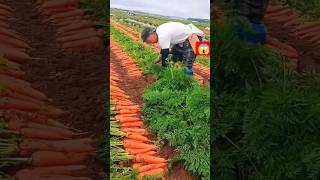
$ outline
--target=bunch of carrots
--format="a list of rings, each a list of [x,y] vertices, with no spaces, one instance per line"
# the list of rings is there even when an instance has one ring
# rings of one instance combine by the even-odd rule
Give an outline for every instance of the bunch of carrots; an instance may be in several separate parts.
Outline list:
[[[27,55],[27,51],[31,49],[18,33],[10,29],[10,24],[9,19],[13,17],[13,9],[0,3],[0,102],[0,134],[1,138],[0,143],[0,167],[5,167],[15,165],[21,163],[26,163],[32,166],[21,170],[16,173],[14,179],[19,180],[54,180],[58,179],[69,180],[91,180],[91,178],[85,177],[80,177],[79,173],[87,168],[83,163],[94,153],[95,149],[92,145],[96,143],[91,139],[82,137],[84,134],[75,129],[69,128],[59,121],[67,115],[67,112],[53,106],[49,105],[50,99],[44,94],[36,89],[32,88],[31,84],[24,79],[24,73],[21,69],[21,63],[34,59]],[[14,139],[11,134],[18,137]]]
[[[120,124],[120,130],[124,136],[124,141],[123,146],[127,152],[135,157],[133,161],[133,168],[139,172],[139,180],[147,175],[156,176],[162,176],[167,164],[167,160],[157,156],[158,147],[154,144],[148,138],[148,133],[146,129],[144,129],[144,124],[141,118],[139,105],[129,100],[130,96],[128,95],[120,88],[118,83],[120,79],[116,72],[114,71],[112,63],[110,66],[111,73],[110,80],[111,84],[110,88],[110,93],[112,100],[115,104],[117,114],[115,117],[116,121]],[[129,67],[133,70],[135,68]],[[136,73],[133,74],[136,75]]]
[[[41,12],[49,17],[50,22],[54,24],[57,28],[57,41],[61,44],[64,49],[92,49],[100,47],[102,43],[100,36],[101,33],[96,31],[94,28],[94,23],[86,19],[84,11],[78,8],[79,4],[79,0],[38,0],[39,8]]]

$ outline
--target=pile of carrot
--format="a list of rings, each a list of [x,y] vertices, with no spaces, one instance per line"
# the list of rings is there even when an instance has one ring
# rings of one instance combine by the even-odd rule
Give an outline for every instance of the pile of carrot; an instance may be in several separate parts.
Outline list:
[[[0,4],[0,111],[2,114],[0,120],[5,124],[5,128],[18,135],[19,139],[16,152],[19,158],[28,159],[30,166],[17,172],[15,176],[15,180],[30,180],[39,179],[54,180],[58,179],[73,180],[91,180],[91,178],[85,177],[80,177],[79,172],[85,170],[86,166],[82,165],[95,151],[94,145],[95,143],[92,139],[83,137],[84,134],[78,130],[70,128],[59,121],[67,115],[67,112],[49,104],[50,100],[45,94],[33,88],[31,84],[24,79],[24,73],[21,69],[21,63],[25,62],[32,59],[27,53],[31,48],[26,41],[22,39],[18,33],[10,29],[10,24],[9,20],[13,17],[14,10],[6,5]],[[74,35],[75,30],[81,30],[78,28],[74,29],[68,26],[63,26],[60,30],[64,32],[63,35],[67,34]],[[54,6],[58,6],[63,1],[51,1],[52,5],[47,1],[43,1],[44,8]],[[73,3],[77,1],[64,0],[65,3]],[[55,16],[65,19],[65,17],[59,15],[55,12]],[[88,23],[85,21],[81,21],[82,24]],[[62,10],[60,8],[53,10]],[[70,41],[65,42],[70,44]]]
[[[84,11],[78,8],[79,2],[78,0],[38,0],[39,8],[41,12],[49,17],[50,22],[54,24],[57,28],[57,41],[61,44],[63,49],[92,49],[100,47],[102,45],[102,41],[98,32],[94,28],[94,23],[88,20],[85,16]]]
[[[112,100],[115,104],[117,114],[115,117],[116,121],[120,124],[120,131],[125,135],[123,146],[124,144],[124,148],[127,152],[135,157],[133,161],[133,168],[139,172],[139,180],[147,175],[156,176],[163,176],[165,169],[167,165],[167,160],[158,156],[157,152],[158,148],[148,137],[148,133],[144,126],[140,112],[140,106],[132,101],[130,100],[131,96],[119,87],[119,82],[121,79],[115,70],[113,64],[110,64],[110,93]],[[128,74],[132,76],[140,75],[141,73],[137,68],[134,63],[132,59],[121,59],[123,65],[126,65],[123,67],[130,69]]]

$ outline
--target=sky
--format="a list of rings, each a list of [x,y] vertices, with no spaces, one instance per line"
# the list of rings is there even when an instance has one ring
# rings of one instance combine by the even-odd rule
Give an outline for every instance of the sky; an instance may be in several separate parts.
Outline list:
[[[150,13],[163,15],[170,16],[174,16],[186,18],[199,18],[210,19],[210,0],[111,0],[110,3],[111,8],[118,8],[130,10],[137,10]]]

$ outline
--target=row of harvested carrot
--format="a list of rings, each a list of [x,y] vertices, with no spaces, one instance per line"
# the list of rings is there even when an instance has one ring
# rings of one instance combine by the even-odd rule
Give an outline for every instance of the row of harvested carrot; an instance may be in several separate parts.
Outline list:
[[[77,7],[79,6],[79,0],[38,0],[38,5],[40,12],[48,16],[49,20],[53,25],[57,27],[56,35],[57,37],[57,41],[61,44],[63,49],[89,49],[101,47],[102,43],[100,36],[101,33],[96,31],[94,27],[96,25],[91,21],[87,19],[83,10]]]
[[[69,128],[59,121],[69,113],[50,105],[50,100],[46,95],[32,87],[24,78],[25,73],[21,69],[21,63],[25,62],[32,59],[26,52],[31,49],[23,39],[14,31],[10,27],[9,17],[13,17],[14,10],[6,5],[0,4],[0,38],[4,37],[0,42],[0,51],[1,55],[0,62],[0,111],[3,112],[3,117],[6,128],[16,134],[20,137],[18,142],[12,142],[17,144],[16,154],[20,157],[11,159],[9,157],[7,161],[27,159],[27,162],[32,166],[18,171],[15,175],[16,180],[54,180],[58,179],[69,180],[91,180],[90,178],[84,177],[77,177],[80,171],[86,170],[86,166],[81,165],[94,151],[93,144],[93,140],[89,138],[80,138],[83,134],[77,130]]]
[[[281,25],[281,28],[288,30],[291,36],[298,38],[296,39],[301,39],[308,43],[310,45],[319,46],[320,44],[320,33],[319,35],[320,27],[320,22],[318,21],[307,23],[304,21],[302,13],[293,10],[288,7],[280,5],[269,5],[269,6],[266,13],[265,20],[268,24],[274,24]]]
[[[131,101],[130,100],[130,96],[125,93],[126,92],[119,87],[120,78],[114,70],[113,64],[110,64],[110,74],[111,72],[110,80],[111,84],[110,89],[110,93],[112,100],[115,104],[118,114],[114,117],[119,123],[121,127],[120,130],[125,135],[124,143],[124,147],[126,151],[130,154],[135,156],[133,163],[133,168],[137,170],[139,173],[138,179],[143,179],[144,176],[149,175],[158,175],[162,176],[167,164],[167,160],[164,159],[157,156],[157,152],[158,148],[153,142],[147,138],[148,134],[147,130],[143,128],[144,124],[141,118],[140,109],[139,105]],[[131,67],[131,69],[135,69]]]

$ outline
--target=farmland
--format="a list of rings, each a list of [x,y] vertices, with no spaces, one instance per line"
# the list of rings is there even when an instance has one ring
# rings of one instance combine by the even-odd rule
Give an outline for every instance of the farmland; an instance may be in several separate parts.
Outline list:
[[[153,61],[158,57],[159,49],[157,46],[152,46],[142,43],[139,36],[141,28],[133,26],[128,23],[119,22],[119,19],[112,17],[110,27],[110,70],[111,74],[110,78],[111,86],[110,92],[112,105],[114,106],[115,113],[111,115],[111,119],[115,120],[122,135],[119,141],[119,147],[123,150],[128,153],[127,160],[122,160],[112,166],[119,169],[121,173],[115,173],[115,177],[140,178],[147,178],[147,175],[163,177],[167,179],[182,178],[188,180],[199,179],[209,179],[210,175],[209,136],[210,97],[209,93],[210,91],[208,82],[210,78],[210,73],[208,68],[201,64],[195,64],[196,74],[194,77],[186,75],[183,68],[172,65],[165,69]],[[150,154],[155,161],[151,161],[149,156],[144,157],[144,154]],[[141,136],[133,137],[129,137],[132,134]],[[140,22],[139,24],[146,23],[151,22]]]
[[[206,23],[194,22],[186,20],[174,19],[165,18],[163,17],[142,15],[138,14],[132,15],[128,15],[127,12],[121,10],[111,9],[111,13],[110,18],[125,26],[130,27],[133,31],[138,33],[142,32],[143,28],[149,26],[156,27],[164,23],[171,21],[180,22],[185,24],[189,24],[191,23],[193,24],[202,30],[205,34],[205,38],[210,40],[210,29],[210,23]],[[208,67],[210,66],[210,62],[208,59],[208,57],[198,56],[196,60],[198,62]]]
[[[308,12],[295,12],[298,8],[292,3],[297,1],[285,1],[291,3],[287,6],[271,4],[267,10],[264,21],[268,29],[267,43],[263,46],[245,43],[239,39],[233,29],[232,24],[239,18],[233,16],[227,5],[223,4],[215,8],[216,19],[213,30],[216,36],[216,49],[215,53],[217,62],[215,66],[213,77],[213,95],[214,110],[213,115],[216,119],[213,128],[215,130],[211,137],[211,141],[214,146],[211,150],[214,155],[212,172],[215,179],[272,179],[276,180],[287,179],[319,179],[319,125],[319,108],[320,103],[319,94],[319,67],[316,63],[320,57],[316,53],[319,49],[319,42],[313,40],[320,37],[314,32],[320,26],[313,22],[306,22],[305,16],[309,16]],[[299,1],[299,8],[308,7],[309,4]]]
[[[14,179],[49,179],[97,180],[103,178],[103,165],[98,156],[99,142],[103,133],[104,115],[104,104],[103,99],[106,87],[106,69],[104,41],[102,29],[98,30],[91,15],[97,16],[103,14],[103,10],[98,14],[88,14],[92,8],[103,5],[102,1],[90,1],[90,4],[79,4],[75,1],[64,1],[48,0],[30,1],[24,0],[16,1],[0,0],[0,45],[1,63],[0,84],[1,88],[0,143],[0,178],[5,180]]]

